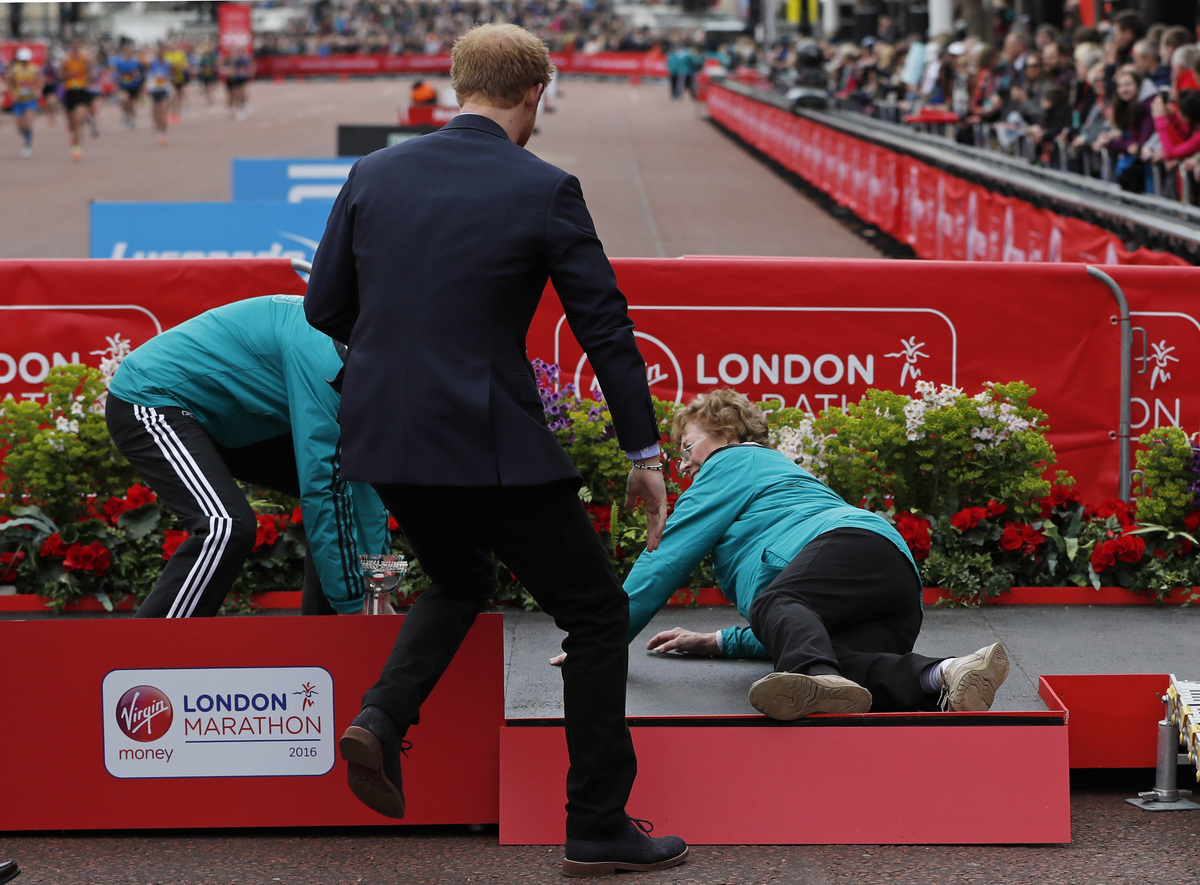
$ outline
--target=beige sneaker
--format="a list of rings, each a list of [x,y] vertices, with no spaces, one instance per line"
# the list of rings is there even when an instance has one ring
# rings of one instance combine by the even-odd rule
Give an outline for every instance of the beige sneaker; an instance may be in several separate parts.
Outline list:
[[[810,675],[776,671],[753,683],[749,692],[749,701],[754,708],[769,717],[778,720],[793,720],[815,713],[864,713],[870,710],[872,699],[867,689],[850,680],[838,675]]]
[[[1009,661],[1005,650],[1000,643],[995,643],[969,655],[952,659],[946,663],[942,673],[942,689],[939,705],[943,711],[966,712],[985,712],[989,710],[994,700],[996,692],[1006,679],[1009,671]]]

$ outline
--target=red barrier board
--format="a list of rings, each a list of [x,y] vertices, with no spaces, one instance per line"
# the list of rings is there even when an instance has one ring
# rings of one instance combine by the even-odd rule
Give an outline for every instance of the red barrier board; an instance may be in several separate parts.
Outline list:
[[[1165,706],[1162,700],[1170,681],[1166,674],[1133,674],[1129,675],[1045,675],[1039,679],[1039,693],[1048,705],[1069,710],[1068,724],[1070,768],[1077,769],[1155,768],[1157,761],[1158,722],[1164,718]]]
[[[987,382],[1025,381],[1039,391],[1032,403],[1050,416],[1049,438],[1059,456],[1058,466],[1072,473],[1085,500],[1103,500],[1117,495],[1120,382],[1120,337],[1113,320],[1118,304],[1107,288],[1078,265],[1002,264],[982,269],[964,262],[845,261],[814,259],[614,259],[618,282],[627,297],[654,396],[679,403],[713,387],[732,386],[751,397],[815,411],[856,401],[870,387],[912,394],[918,381],[954,385],[973,395]],[[562,367],[562,381],[574,383],[585,395],[594,387],[589,365],[570,332],[558,298],[544,298],[528,337],[528,353]]]
[[[931,713],[925,724],[889,725],[886,716],[833,717],[801,724],[764,723],[746,716],[746,726],[710,720],[698,725],[655,720],[631,727],[640,767],[628,807],[631,816],[653,820],[657,834],[676,834],[693,844],[1029,844],[1071,841],[1067,731],[1060,712],[1030,715],[1025,724],[990,725],[979,721],[959,728],[947,723],[947,717]],[[563,729],[549,724],[505,728],[501,735],[500,844],[560,844],[565,836],[561,813],[567,758]],[[967,794],[986,797],[987,814],[958,814]]]
[[[707,103],[712,119],[896,239],[909,244],[920,258],[996,262],[1067,262],[1187,266],[1187,262],[1176,256],[1143,248],[1129,253],[1118,234],[1078,219],[1061,216],[1017,198],[1006,197],[920,161],[718,86],[711,88]]]
[[[1104,268],[1121,289],[1128,302],[1134,329],[1130,428],[1136,437],[1156,426],[1178,426],[1191,435],[1200,432],[1200,298],[1200,268],[1183,269],[1121,266]]]
[[[379,54],[375,55],[343,55],[321,56],[288,55],[266,56],[256,61],[257,75],[264,78],[317,76],[405,74],[419,73],[432,74],[448,74],[450,69],[450,55]],[[586,53],[551,53],[551,60],[559,73],[601,76],[620,76],[634,78],[667,76],[666,62],[661,53],[607,52],[585,54]]]
[[[290,262],[280,259],[206,259],[198,261],[146,260],[16,260],[0,261],[0,292],[5,293],[0,308],[3,332],[0,342],[0,397],[40,398],[41,383],[52,366],[80,361],[97,367],[118,335],[137,346],[160,332],[213,307],[249,297],[272,294],[304,294],[307,284],[292,268]]]
[[[359,710],[363,692],[376,681],[404,616],[342,617],[258,617],[166,620],[0,621],[0,669],[20,677],[6,679],[0,730],[0,778],[7,800],[0,804],[0,830],[381,825],[399,823],[365,808],[347,788],[345,764],[336,753],[337,739]],[[413,744],[403,777],[409,812],[402,824],[489,823],[498,821],[498,735],[504,723],[502,614],[481,615],[407,737]],[[470,716],[463,719],[463,697],[470,697]]]

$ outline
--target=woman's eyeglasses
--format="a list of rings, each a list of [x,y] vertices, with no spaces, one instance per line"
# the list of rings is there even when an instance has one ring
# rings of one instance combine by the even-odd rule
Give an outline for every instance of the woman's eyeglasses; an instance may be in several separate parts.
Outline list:
[[[679,461],[681,468],[691,463],[692,459],[691,452],[698,444],[711,436],[711,434],[706,434],[689,445],[681,447],[681,457]]]

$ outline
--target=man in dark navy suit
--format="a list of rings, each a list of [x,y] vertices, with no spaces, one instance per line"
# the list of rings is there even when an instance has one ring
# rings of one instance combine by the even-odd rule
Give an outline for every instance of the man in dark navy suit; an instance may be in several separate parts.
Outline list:
[[[545,45],[514,25],[484,25],[462,36],[453,48],[451,79],[463,112],[439,131],[374,153],[356,163],[334,206],[314,262],[305,303],[309,323],[348,345],[341,410],[344,477],[372,483],[403,529],[432,585],[407,615],[380,679],[364,696],[363,709],[339,742],[351,788],[365,804],[390,817],[405,814],[399,757],[403,737],[495,586],[495,553],[563,630],[565,722],[569,755],[564,873],[575,876],[665,868],[684,861],[688,846],[676,836],[654,838],[624,811],[637,768],[625,715],[628,609],[626,595],[578,498],[579,474],[548,427],[525,346],[526,333],[548,278],[552,281],[577,339],[587,352],[631,465],[627,504],[643,499],[649,518],[648,549],[656,548],[667,515],[657,425],[627,306],[593,226],[577,179],[523,149],[534,129],[539,101],[554,72]]]

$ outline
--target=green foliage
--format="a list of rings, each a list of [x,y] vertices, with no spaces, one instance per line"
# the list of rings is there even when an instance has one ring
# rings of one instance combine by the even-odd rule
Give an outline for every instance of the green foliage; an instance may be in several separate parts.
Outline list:
[[[1141,473],[1142,494],[1138,504],[1139,516],[1144,522],[1161,526],[1182,525],[1189,511],[1195,503],[1197,484],[1200,478],[1197,474],[1196,453],[1184,431],[1176,427],[1157,428],[1140,437],[1139,442],[1145,447],[1136,453],[1136,464]]]
[[[0,403],[0,492],[0,513],[11,514],[14,508],[23,504],[36,507],[57,523],[67,523],[89,515],[89,495],[105,498],[125,490],[137,476],[109,438],[103,413],[103,401],[108,393],[100,371],[81,364],[52,367],[44,383],[44,401],[7,399]]]
[[[889,391],[869,390],[862,400],[843,409],[826,409],[815,421],[803,417],[792,426],[782,425],[775,438],[780,449],[824,480],[846,500],[868,508],[886,507],[932,514],[947,513],[997,500],[1018,514],[1033,513],[1051,485],[1043,476],[1056,458],[1044,436],[1046,415],[1028,404],[1034,391],[1022,382],[989,385],[976,396],[966,397],[961,390],[919,382],[917,398]]]
[[[1138,455],[1145,490],[1137,505],[1116,500],[1084,506],[1065,472],[1046,478],[1056,458],[1045,437],[1046,416],[1029,404],[1034,390],[1019,383],[989,385],[972,397],[956,389],[920,383],[916,397],[872,389],[859,403],[813,415],[762,403],[776,447],[850,500],[890,518],[917,558],[926,585],[943,588],[956,602],[978,604],[1014,586],[1123,586],[1153,598],[1200,583],[1197,457],[1181,430],[1165,429],[1141,437],[1147,449]],[[184,535],[109,441],[102,413],[104,379],[91,368],[69,365],[51,371],[45,402],[4,402],[0,422],[0,454],[6,454],[0,511],[0,581],[40,595],[57,611],[73,600],[93,596],[110,606],[128,597],[139,603],[150,592],[170,553]],[[629,463],[619,445],[607,407],[558,384],[557,368],[535,361],[548,424],[582,474],[581,499],[619,577],[625,578],[645,546],[647,523],[642,506],[624,506]],[[295,500],[271,492],[247,490],[259,522],[259,539],[226,602],[225,611],[252,611],[255,593],[301,587],[306,543]],[[654,400],[661,444],[670,461],[663,472],[671,505],[685,487],[669,435],[676,404]],[[401,534],[395,533],[392,550],[410,559],[402,597],[410,602],[430,584]],[[504,565],[497,561],[495,602],[536,605]],[[705,562],[687,582],[692,589],[714,585],[711,565]]]

